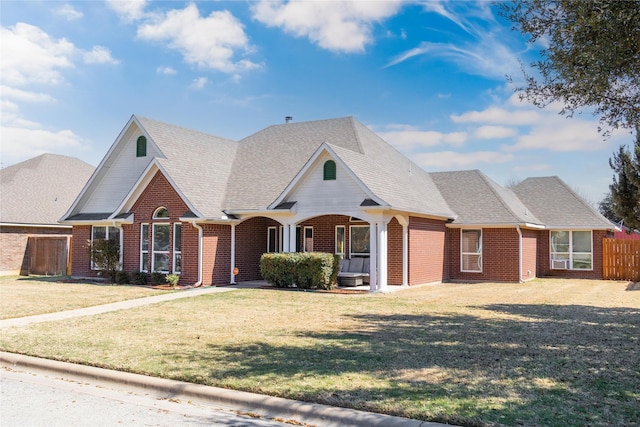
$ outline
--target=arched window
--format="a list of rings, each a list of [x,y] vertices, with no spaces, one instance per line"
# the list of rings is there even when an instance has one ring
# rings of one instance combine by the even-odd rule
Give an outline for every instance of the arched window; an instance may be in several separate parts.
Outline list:
[[[324,164],[323,171],[323,179],[326,180],[336,180],[336,165],[335,161],[331,160],[327,160]]]
[[[170,217],[170,215],[168,211],[165,207],[161,207],[157,208],[153,215],[153,218],[156,219],[165,219]]]
[[[147,141],[145,136],[141,136],[137,138],[136,149],[136,157],[146,157],[146,155]]]

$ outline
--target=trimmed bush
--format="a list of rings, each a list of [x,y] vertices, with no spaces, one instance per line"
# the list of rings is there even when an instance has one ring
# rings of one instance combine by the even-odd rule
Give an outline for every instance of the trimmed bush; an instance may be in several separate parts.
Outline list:
[[[138,285],[147,285],[147,279],[148,281],[147,273],[139,271],[134,271],[132,274],[132,278],[133,284]]]
[[[164,273],[156,272],[151,273],[151,278],[152,284],[157,285],[162,285],[166,283],[166,277]]]
[[[117,284],[129,284],[130,282],[130,277],[128,273],[124,271],[117,271],[115,274],[115,280]]]
[[[261,256],[261,273],[263,278],[276,287],[285,288],[296,286],[301,289],[331,289],[337,286],[337,277],[339,265],[339,257],[328,253],[313,252],[309,253],[266,253]]]

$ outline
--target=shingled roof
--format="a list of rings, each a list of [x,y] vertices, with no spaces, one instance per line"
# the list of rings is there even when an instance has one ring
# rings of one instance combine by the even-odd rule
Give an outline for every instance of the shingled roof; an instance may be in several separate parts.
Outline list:
[[[458,215],[453,224],[511,225],[516,224],[543,225],[542,221],[518,198],[514,192],[499,185],[479,170],[430,173],[433,179],[444,198]]]
[[[393,208],[448,218],[455,216],[438,191],[429,174],[424,171],[370,130],[352,117],[339,118],[271,126],[240,141],[237,155],[230,178],[225,205],[226,209],[263,209],[276,200],[301,169],[323,143],[327,144],[340,158],[377,197]]]
[[[0,222],[4,224],[45,225],[61,225],[57,222],[71,205],[95,169],[92,165],[74,157],[52,154],[44,154],[0,170]]]
[[[572,190],[557,176],[537,177],[525,179],[513,188],[514,192],[548,228],[563,228],[612,229],[613,227],[610,221],[608,220]]]

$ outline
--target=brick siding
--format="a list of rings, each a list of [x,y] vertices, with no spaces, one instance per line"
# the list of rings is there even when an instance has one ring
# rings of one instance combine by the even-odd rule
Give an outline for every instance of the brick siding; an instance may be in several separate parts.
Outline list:
[[[426,283],[437,282],[446,280],[444,251],[446,230],[444,221],[435,220],[415,217],[409,217],[409,285],[414,285]]]

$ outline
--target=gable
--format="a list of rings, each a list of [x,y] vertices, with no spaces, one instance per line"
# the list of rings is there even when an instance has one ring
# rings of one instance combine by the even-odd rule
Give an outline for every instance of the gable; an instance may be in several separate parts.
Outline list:
[[[83,195],[80,202],[76,208],[84,213],[99,212],[114,212],[132,188],[154,157],[163,155],[150,138],[133,122],[123,134],[109,157],[105,158],[105,164],[101,165],[98,174],[91,183],[90,193]],[[140,136],[145,136],[147,140],[146,149],[146,156],[137,157],[137,141]]]
[[[371,197],[363,187],[345,167],[325,150],[318,156],[300,178],[296,184],[284,198],[282,202],[296,202],[296,210],[298,214],[309,215],[339,213],[343,213],[348,211],[357,212],[363,200]],[[335,161],[335,179],[325,180],[324,168],[327,161]]]

